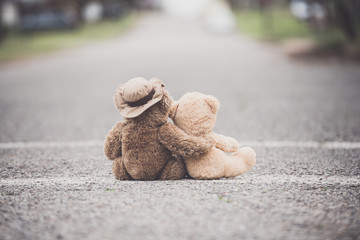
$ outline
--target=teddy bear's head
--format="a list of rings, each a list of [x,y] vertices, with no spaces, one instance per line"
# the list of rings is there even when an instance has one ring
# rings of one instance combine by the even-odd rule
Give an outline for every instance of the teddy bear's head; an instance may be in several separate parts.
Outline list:
[[[123,84],[119,85],[116,90],[114,98],[115,105],[125,119],[129,121],[141,122],[143,124],[149,123],[151,125],[160,125],[167,122],[171,106],[173,101],[169,93],[164,87],[164,85],[161,80],[154,78],[150,79],[149,81],[143,78],[134,78]]]
[[[170,117],[174,122],[174,124],[183,130],[187,133],[192,135],[199,136],[210,133],[214,128],[216,122],[216,118],[217,112],[220,106],[219,101],[214,97],[210,95],[206,95],[198,92],[190,92],[181,97],[172,107],[170,113]]]

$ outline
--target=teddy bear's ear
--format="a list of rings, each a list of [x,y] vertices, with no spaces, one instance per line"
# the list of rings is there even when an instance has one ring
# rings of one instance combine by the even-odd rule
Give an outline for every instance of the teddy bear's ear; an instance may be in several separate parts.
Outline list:
[[[177,109],[179,105],[180,104],[176,101],[174,101],[170,109],[169,117],[172,119],[174,119],[176,114]]]
[[[206,103],[210,106],[212,113],[214,113],[215,114],[218,110],[220,106],[220,104],[219,100],[214,97],[210,95],[207,95],[205,99]]]

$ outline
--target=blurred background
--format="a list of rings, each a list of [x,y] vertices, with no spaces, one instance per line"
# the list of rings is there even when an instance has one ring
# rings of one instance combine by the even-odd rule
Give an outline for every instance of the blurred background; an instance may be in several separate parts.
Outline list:
[[[201,19],[210,31],[225,33],[237,29],[253,37],[275,42],[282,42],[286,52],[291,55],[311,54],[318,55],[332,55],[354,58],[359,58],[360,1],[356,0],[217,0],[198,0],[190,1],[168,0],[104,0],[100,1],[92,0],[2,0],[0,6],[1,14],[0,37],[0,61],[12,59],[57,49],[87,40],[110,37],[118,33],[121,28],[133,21],[135,13],[147,11],[160,11],[185,19]]]
[[[245,140],[351,141],[360,139],[359,124],[360,115],[359,84],[359,49],[360,1],[352,0],[160,0],[1,0],[0,83],[0,123],[0,141],[63,140],[101,140],[114,123],[121,119],[112,102],[113,93],[117,85],[137,76],[148,78],[157,77],[163,80],[173,97],[177,99],[189,91],[198,91],[216,96],[222,104],[218,118],[217,131]]]

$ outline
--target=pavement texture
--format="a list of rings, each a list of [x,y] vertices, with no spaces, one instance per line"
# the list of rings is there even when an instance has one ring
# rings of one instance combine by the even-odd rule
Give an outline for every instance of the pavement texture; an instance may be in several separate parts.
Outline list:
[[[253,41],[237,33],[222,35],[208,34],[199,22],[183,21],[159,15],[148,14],[141,17],[132,29],[114,39],[39,57],[0,65],[0,239],[360,239],[360,69],[358,65],[327,61],[302,61],[291,59],[282,53],[279,48],[270,44]],[[241,142],[253,142],[257,155],[257,165],[249,172],[236,178],[204,181],[186,179],[177,181],[116,181],[111,174],[111,162],[105,158],[101,142],[112,125],[122,119],[114,107],[112,99],[116,86],[135,76],[156,77],[162,79],[175,100],[188,91],[198,91],[216,96],[222,102],[215,132],[234,137]],[[322,147],[322,143],[330,143],[332,147]],[[317,146],[306,146],[313,141]],[[263,141],[274,143],[266,145]]]

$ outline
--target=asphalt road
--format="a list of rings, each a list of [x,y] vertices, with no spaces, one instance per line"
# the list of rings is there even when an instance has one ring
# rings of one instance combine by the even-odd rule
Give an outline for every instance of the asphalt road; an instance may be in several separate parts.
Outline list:
[[[253,41],[239,34],[214,35],[206,32],[199,22],[182,21],[159,15],[145,15],[129,31],[114,39],[39,57],[0,65],[0,239],[360,239],[360,69],[358,65],[329,60],[323,61],[313,60],[309,61],[289,59],[277,46]],[[198,91],[216,96],[221,103],[216,132],[237,138],[242,144],[253,146],[258,155],[256,168],[238,178],[209,181],[188,180],[153,182],[115,181],[111,172],[111,163],[103,155],[102,142],[107,132],[121,117],[113,105],[112,98],[116,86],[135,76],[162,78],[175,100],[188,91]]]

